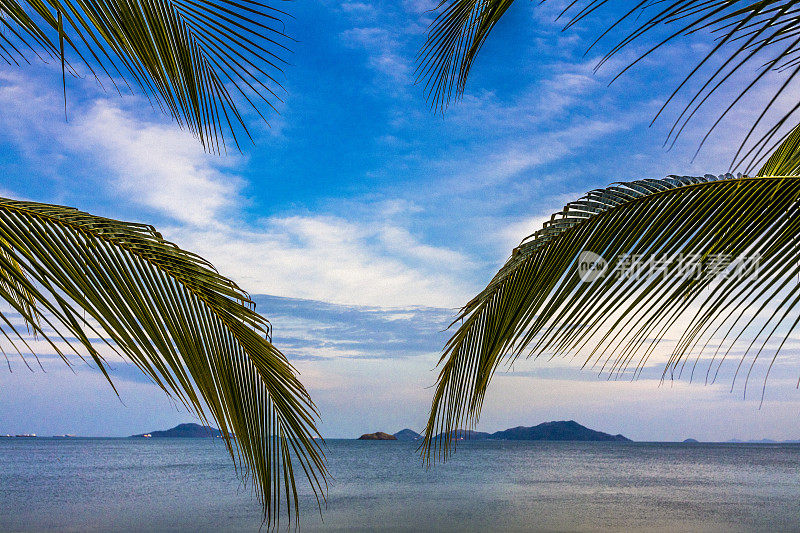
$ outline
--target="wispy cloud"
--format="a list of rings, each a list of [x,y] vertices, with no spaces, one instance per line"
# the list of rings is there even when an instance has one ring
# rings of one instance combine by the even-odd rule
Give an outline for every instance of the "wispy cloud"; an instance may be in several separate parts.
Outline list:
[[[447,334],[444,329],[452,320],[455,311],[448,309],[421,307],[394,308],[340,305],[317,301],[266,296],[255,296],[257,307],[267,313],[275,329],[275,340],[286,354],[297,360],[328,358],[373,359],[401,359],[430,356],[439,352],[444,344]]]
[[[366,55],[366,63],[381,77],[375,81],[382,89],[387,89],[392,96],[406,98],[414,80],[413,72],[416,53],[424,40],[424,36],[433,18],[432,11],[438,3],[430,0],[404,0],[400,3],[392,2],[376,2],[369,4],[369,10],[360,3],[344,3],[340,7],[353,26],[341,32],[341,38],[346,46],[363,50]]]
[[[60,139],[74,151],[86,153],[108,169],[113,177],[114,192],[121,197],[191,226],[208,226],[216,224],[224,214],[244,201],[239,193],[243,181],[228,169],[234,169],[238,158],[210,155],[204,152],[201,145],[187,133],[172,125],[138,120],[108,100],[98,100],[84,113],[79,113],[69,129],[72,136]]]
[[[167,227],[164,232],[182,246],[209,258],[221,271],[237,280],[250,291],[289,297],[307,298],[331,302],[361,305],[394,306],[427,305],[432,306],[454,306],[459,304],[469,293],[458,277],[470,265],[460,262],[442,262],[441,257],[460,257],[455,251],[423,244],[406,229],[389,225],[384,221],[351,222],[339,217],[318,215],[306,216],[271,217],[251,226],[233,225],[207,230],[185,227]]]
[[[395,86],[397,90],[411,83],[412,65],[401,53],[401,45],[396,34],[387,29],[380,27],[358,27],[344,31],[341,36],[344,43],[351,47],[363,49],[367,52],[369,66],[382,75]]]
[[[346,13],[357,16],[374,16],[376,12],[375,8],[372,4],[363,2],[343,2],[339,5],[341,10]]]
[[[8,85],[0,95],[0,104],[15,117],[26,117],[25,122],[5,122],[6,126],[38,131],[67,152],[108,173],[94,183],[98,193],[118,202],[143,207],[141,219],[155,218],[165,236],[192,251],[201,254],[250,292],[350,304],[388,306],[457,306],[470,292],[459,277],[472,265],[467,257],[446,247],[430,245],[395,218],[398,213],[407,213],[412,204],[404,200],[371,202],[358,208],[364,216],[356,220],[322,213],[264,217],[252,223],[242,213],[248,202],[241,192],[245,182],[235,173],[242,158],[209,156],[195,140],[172,124],[139,119],[110,100],[101,99],[74,110],[69,123],[44,121],[40,110],[26,114],[26,103],[18,94],[43,92],[30,79],[17,77],[18,91]]]

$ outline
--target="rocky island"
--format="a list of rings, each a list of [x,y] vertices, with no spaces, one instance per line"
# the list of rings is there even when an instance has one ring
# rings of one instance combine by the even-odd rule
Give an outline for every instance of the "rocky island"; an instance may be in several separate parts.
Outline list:
[[[395,435],[388,434],[384,432],[376,432],[374,433],[370,433],[361,435],[358,439],[359,440],[398,440]]]

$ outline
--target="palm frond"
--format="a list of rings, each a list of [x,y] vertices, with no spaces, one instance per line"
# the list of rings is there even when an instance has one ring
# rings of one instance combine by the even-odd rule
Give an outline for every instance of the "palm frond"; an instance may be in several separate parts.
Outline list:
[[[264,506],[264,520],[275,524],[283,506],[290,520],[298,516],[295,469],[304,471],[316,495],[324,497],[326,473],[323,453],[315,440],[317,410],[286,357],[271,342],[269,322],[255,311],[249,296],[230,280],[217,273],[207,261],[164,240],[152,227],[93,216],[68,207],[0,199],[0,297],[69,364],[69,353],[94,363],[111,383],[108,366],[100,351],[104,347],[130,360],[159,387],[205,421],[211,418],[222,431],[228,451],[247,477],[251,475]],[[26,337],[15,328],[13,312],[0,312],[3,351],[31,352]]]
[[[591,192],[554,214],[541,230],[524,240],[484,290],[464,307],[456,321],[459,327],[445,346],[423,447],[427,461],[448,457],[451,432],[476,425],[489,383],[501,362],[511,363],[525,353],[528,357],[570,355],[612,377],[639,377],[650,356],[673,330],[678,337],[661,379],[679,374],[692,358],[692,374],[701,357],[709,360],[705,379],[713,381],[723,361],[734,351],[744,347],[735,376],[746,374],[744,389],[757,360],[769,354],[765,380],[779,351],[798,327],[797,310],[800,303],[800,251],[798,247],[800,184],[799,176],[676,176],[619,183]],[[780,169],[781,161],[775,159],[772,166]]]
[[[598,66],[660,26],[670,28],[668,34],[652,45],[637,59],[619,73],[617,77],[644,58],[675,39],[692,34],[706,33],[715,41],[712,49],[688,74],[664,104],[659,114],[690,81],[708,71],[705,80],[675,121],[666,142],[675,140],[698,111],[720,87],[733,81],[738,73],[744,74],[746,81],[729,105],[725,107],[701,142],[701,146],[725,116],[773,70],[783,74],[782,81],[766,102],[758,117],[745,134],[731,167],[744,164],[748,173],[781,141],[776,141],[800,106],[800,101],[773,123],[760,138],[751,143],[756,131],[781,96],[790,88],[800,72],[800,3],[796,0],[674,0],[665,1],[642,0],[631,4],[615,22],[601,32],[591,48],[614,31],[620,31],[629,20],[633,25],[604,56]],[[417,74],[424,81],[428,97],[434,109],[445,109],[452,97],[459,98],[464,90],[466,80],[476,56],[491,31],[514,0],[442,0],[419,57]],[[575,1],[569,3],[562,14],[573,13],[565,29],[603,8],[615,4],[606,0]],[[714,58],[720,59],[716,66],[711,66]]]
[[[436,9],[439,13],[431,25],[427,39],[418,56],[417,81],[423,81],[428,98],[433,108],[444,112],[454,94],[457,100],[463,94],[466,82],[473,63],[490,32],[513,2],[513,0],[441,0]]]
[[[85,64],[98,81],[105,79],[118,91],[135,88],[195,135],[209,152],[225,149],[225,132],[231,132],[235,143],[237,130],[248,132],[247,121],[240,111],[241,104],[249,105],[266,121],[263,109],[274,109],[282,90],[279,80],[290,40],[284,33],[285,12],[257,0],[150,0],[139,2],[116,0],[0,0],[0,58],[10,65],[25,63],[33,56],[60,60],[63,68],[78,73],[65,59],[65,46],[71,59]]]
[[[800,175],[800,124],[783,137],[781,144],[770,157],[759,171],[757,176],[789,176]]]
[[[41,321],[41,317],[34,298],[32,294],[28,291],[26,285],[19,281],[21,278],[26,279],[24,270],[14,257],[5,251],[8,247],[8,243],[4,242],[0,237],[0,255],[2,255],[2,261],[0,261],[0,291],[9,297],[14,299],[14,303],[19,307],[24,308],[24,316],[30,333],[30,325],[39,325]]]

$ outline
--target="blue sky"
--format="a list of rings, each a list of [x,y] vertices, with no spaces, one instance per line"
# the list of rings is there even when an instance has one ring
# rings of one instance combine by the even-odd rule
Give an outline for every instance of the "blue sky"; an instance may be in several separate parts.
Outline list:
[[[629,50],[594,74],[598,56],[583,53],[604,20],[595,18],[562,34],[555,4],[516,3],[487,43],[474,68],[464,99],[441,116],[430,112],[421,87],[413,84],[414,57],[424,39],[431,1],[409,0],[397,2],[295,2],[286,31],[297,39],[284,80],[287,94],[268,127],[248,114],[256,142],[224,157],[205,154],[198,142],[136,96],[107,94],[91,79],[68,79],[68,120],[64,119],[59,65],[0,68],[0,190],[9,197],[70,205],[100,215],[155,224],[167,238],[204,256],[258,298],[258,309],[273,321],[276,342],[295,363],[322,412],[322,434],[336,438],[423,425],[435,376],[433,370],[453,312],[483,286],[520,240],[538,228],[546,216],[588,190],[619,180],[726,171],[746,125],[756,117],[749,100],[740,105],[693,160],[694,152],[717,107],[692,122],[673,149],[661,146],[680,105],[649,127],[658,108],[710,43],[700,37],[671,45],[608,87],[608,82],[640,49]],[[759,410],[757,394],[729,393],[726,384],[706,386],[682,382],[658,387],[657,371],[634,383],[608,380],[564,362],[523,362],[494,381],[480,426],[484,431],[565,418],[637,439],[800,438],[800,395],[794,387],[799,370],[789,364],[797,354],[786,352],[786,371],[771,379],[765,406]],[[78,367],[74,373],[44,353],[43,371],[30,372],[16,360],[10,372],[0,372],[0,433],[123,435],[167,427],[190,418],[123,362],[115,364],[121,402],[93,369]],[[769,77],[752,101],[777,82]]]

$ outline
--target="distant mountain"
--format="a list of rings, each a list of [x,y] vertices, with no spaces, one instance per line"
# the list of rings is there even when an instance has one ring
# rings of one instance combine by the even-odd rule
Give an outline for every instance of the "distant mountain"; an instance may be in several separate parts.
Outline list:
[[[598,441],[621,442],[632,442],[622,435],[613,435],[590,429],[574,421],[553,421],[530,427],[520,426],[497,432],[491,434],[482,432],[458,430],[457,439],[472,440],[529,440],[552,441]],[[443,434],[439,434],[436,438],[441,438]],[[450,436],[456,435],[455,430]]]
[[[681,442],[686,443],[699,443],[699,441],[693,438],[688,438]]]
[[[490,438],[501,440],[535,440],[558,441],[614,441],[631,442],[628,438],[621,435],[612,435],[587,428],[574,421],[555,421],[543,423],[532,427],[525,427],[521,426],[494,433]]]
[[[406,428],[394,434],[397,440],[402,441],[412,441],[419,440],[423,438],[420,434],[410,429]]]
[[[454,430],[450,432],[450,439],[454,438],[460,440],[486,440],[492,438],[493,434],[489,434],[489,433],[470,430],[462,430]],[[434,438],[441,438],[446,434],[441,433]]]
[[[193,423],[184,423],[167,430],[159,431],[153,431],[148,433],[133,435],[129,438],[207,438],[220,437],[221,433],[218,429]]]
[[[364,434],[359,437],[358,440],[399,440],[396,436],[392,435],[382,432],[376,432],[374,433]]]

